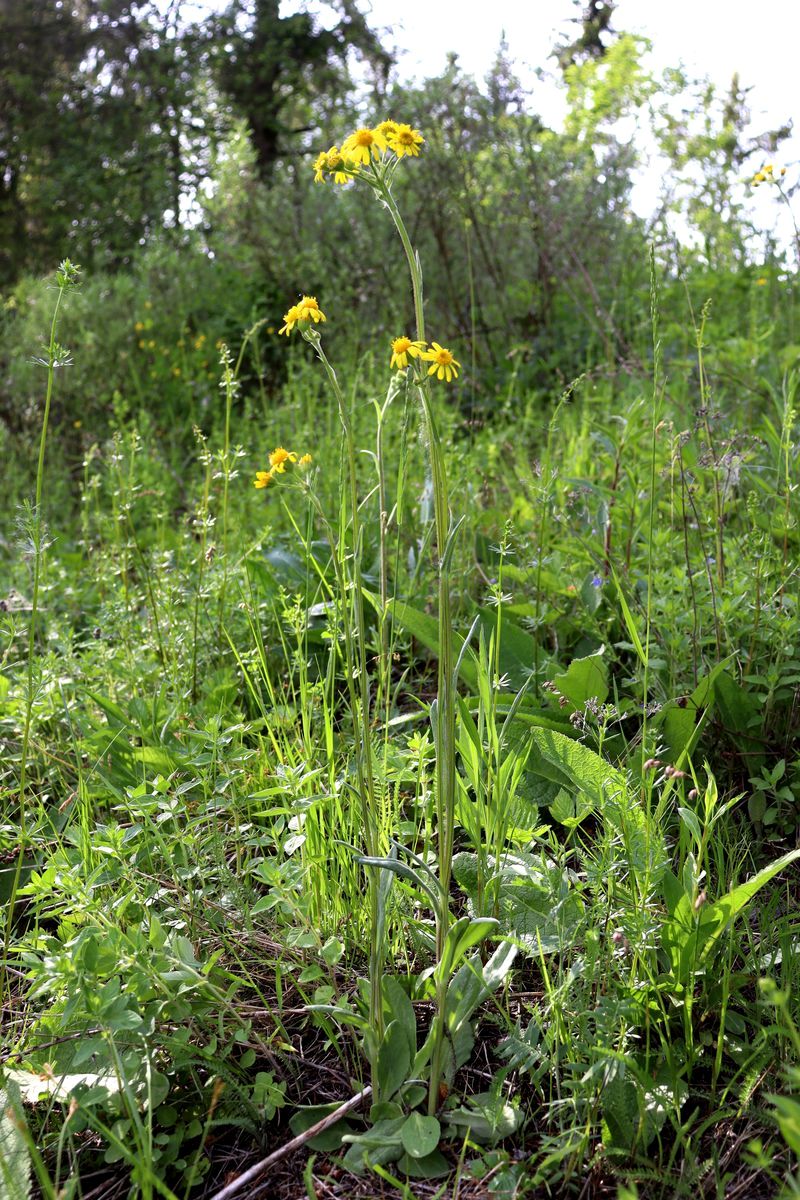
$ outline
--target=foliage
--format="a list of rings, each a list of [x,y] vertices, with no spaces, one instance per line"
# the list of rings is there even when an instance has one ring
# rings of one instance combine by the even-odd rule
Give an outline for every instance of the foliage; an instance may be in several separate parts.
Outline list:
[[[473,1187],[498,1195],[703,1195],[776,1193],[796,1185],[798,1032],[797,884],[798,373],[794,283],[784,261],[752,262],[734,204],[727,232],[707,226],[714,253],[647,251],[642,224],[626,215],[632,153],[617,124],[657,98],[635,41],[623,36],[604,48],[602,20],[564,66],[572,113],[562,133],[540,127],[502,55],[485,90],[450,65],[443,79],[392,91],[393,112],[427,114],[421,156],[343,160],[352,185],[318,184],[281,149],[265,182],[243,122],[216,149],[217,192],[205,199],[204,224],[180,247],[157,239],[124,270],[83,273],[65,259],[52,280],[19,279],[4,301],[2,451],[7,468],[0,573],[0,891],[5,901],[0,1166],[5,1190],[54,1196],[124,1189],[133,1197],[215,1195],[247,1152],[260,1160],[368,1086],[370,1102],[310,1140],[302,1174],[309,1196],[340,1185],[355,1196]],[[721,185],[739,150],[711,137],[699,150]],[[285,77],[273,94],[287,124],[311,101],[286,95]],[[311,65],[295,77],[321,87]]]

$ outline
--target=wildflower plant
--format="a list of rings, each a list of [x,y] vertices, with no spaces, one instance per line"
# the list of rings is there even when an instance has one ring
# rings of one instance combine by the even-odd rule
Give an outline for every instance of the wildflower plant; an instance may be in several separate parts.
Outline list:
[[[440,1103],[440,1085],[445,1068],[449,981],[468,949],[495,930],[494,920],[453,919],[449,903],[454,841],[456,778],[456,676],[450,595],[450,564],[460,522],[451,519],[447,469],[430,389],[433,380],[447,384],[457,381],[460,365],[451,349],[426,338],[421,265],[392,191],[393,175],[404,158],[418,157],[425,141],[421,133],[409,125],[391,120],[355,130],[340,146],[319,154],[312,165],[318,183],[355,181],[370,188],[381,205],[389,212],[403,247],[410,278],[415,320],[414,337],[404,334],[391,342],[390,368],[405,373],[405,384],[419,399],[426,428],[434,509],[435,544],[438,561],[438,665],[437,696],[430,709],[436,753],[435,782],[437,872],[412,854],[413,867],[397,860],[401,847],[382,845],[371,749],[372,702],[367,661],[362,572],[363,545],[356,471],[356,452],[349,409],[335,371],[322,346],[322,328],[327,319],[316,298],[305,295],[285,313],[280,333],[289,337],[296,329],[314,350],[325,371],[336,401],[346,446],[349,493],[351,551],[348,563],[351,579],[338,581],[350,599],[352,624],[345,613],[344,628],[356,752],[357,787],[363,823],[365,853],[361,860],[368,868],[371,931],[369,1022],[363,1036],[370,1061],[375,1099],[389,1099],[382,1065],[389,1058],[395,1022],[386,1025],[383,991],[383,938],[388,890],[393,872],[412,879],[433,905],[436,931],[435,1014],[425,1045],[409,1068],[416,1078],[427,1067],[429,1117],[433,1117]],[[270,469],[259,471],[254,482],[257,488],[267,488],[286,465],[283,449],[270,455]],[[381,587],[383,607],[388,603],[385,587]],[[389,672],[383,663],[381,678]]]

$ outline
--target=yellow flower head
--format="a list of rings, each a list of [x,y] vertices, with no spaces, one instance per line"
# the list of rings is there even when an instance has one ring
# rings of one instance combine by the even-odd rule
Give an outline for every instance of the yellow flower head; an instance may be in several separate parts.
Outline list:
[[[381,134],[388,140],[399,128],[398,123],[392,120],[386,120],[377,125],[377,131]]]
[[[341,152],[343,157],[348,164],[369,165],[372,156],[377,160],[387,148],[387,140],[379,128],[373,129],[364,127],[357,130],[346,139],[342,145]]]
[[[138,333],[142,332],[145,328],[145,324],[141,321],[137,321],[134,326],[134,330]]]
[[[460,365],[449,350],[432,341],[430,348],[421,355],[422,359],[432,364],[427,372],[429,376],[435,374],[439,380],[450,381],[457,378]]]
[[[419,156],[419,148],[425,141],[419,132],[406,124],[398,124],[394,132],[387,135],[389,147],[396,155],[398,159],[405,155],[414,156]]]
[[[408,357],[415,358],[420,357],[425,347],[425,341],[413,341],[406,336],[402,336],[392,340],[392,354],[389,367],[400,369],[408,368]]]
[[[304,295],[297,306],[300,311],[299,321],[310,320],[317,323],[326,321],[326,317],[319,307],[316,298]]]
[[[299,461],[299,465],[302,467],[310,465],[313,461],[312,454],[306,453],[300,457]]]
[[[345,164],[342,154],[337,146],[332,146],[328,151],[326,155],[327,168],[332,175],[336,184],[342,185],[347,183],[351,177],[344,168]]]
[[[282,447],[277,447],[269,456],[271,472],[281,474],[285,472],[285,467],[287,462],[294,463],[297,461],[297,456],[294,452],[289,452]]]
[[[767,277],[759,277],[756,281],[757,286],[765,286],[768,282]]]
[[[268,487],[273,480],[272,472],[268,471],[257,471],[254,483],[255,488],[260,489]]]
[[[327,151],[320,152],[313,165],[315,182],[321,183],[325,181],[326,173],[333,178],[336,184],[346,184],[351,177],[344,168],[346,164],[338,147],[334,145]]]
[[[287,337],[294,326],[301,317],[301,311],[299,306],[292,306],[283,316],[284,324],[279,330],[279,334],[286,334]]]

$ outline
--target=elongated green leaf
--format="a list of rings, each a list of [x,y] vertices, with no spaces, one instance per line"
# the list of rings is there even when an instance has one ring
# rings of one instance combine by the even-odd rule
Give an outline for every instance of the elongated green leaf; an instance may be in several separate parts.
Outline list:
[[[384,1007],[388,1014],[390,1022],[395,1020],[405,1033],[411,1058],[416,1054],[417,1046],[416,1020],[412,1002],[396,977],[388,976],[383,979],[382,991]]]
[[[399,1021],[392,1021],[386,1029],[378,1056],[378,1074],[379,1096],[381,1100],[390,1099],[407,1079],[412,1056],[406,1031]]]
[[[698,957],[702,962],[706,959],[724,930],[746,907],[758,891],[789,865],[800,858],[800,848],[796,848],[761,870],[754,876],[702,910],[698,933]]]
[[[19,1092],[12,1084],[0,1078],[0,1194],[7,1200],[28,1200],[31,1194],[30,1157],[25,1138],[19,1123],[23,1120]]]

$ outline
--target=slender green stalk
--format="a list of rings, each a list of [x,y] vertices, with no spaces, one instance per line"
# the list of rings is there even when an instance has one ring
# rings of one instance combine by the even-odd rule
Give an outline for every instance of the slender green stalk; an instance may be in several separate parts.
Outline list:
[[[349,685],[353,691],[353,670],[357,673],[360,707],[354,700],[351,704],[356,745],[356,762],[358,789],[362,812],[367,855],[376,858],[381,852],[374,783],[370,720],[371,707],[366,648],[367,639],[362,580],[363,535],[360,523],[355,443],[348,409],[334,369],[324,352],[318,332],[312,328],[303,334],[314,349],[324,368],[336,399],[346,447],[351,511],[352,565],[350,590],[357,645],[357,660],[348,664]],[[383,1032],[381,925],[378,911],[379,899],[378,895],[379,877],[374,871],[368,871],[370,922],[370,1023],[378,1048]],[[377,1057],[376,1053],[370,1055],[374,1094],[378,1096]],[[345,634],[349,644],[350,635],[346,612],[344,616]]]
[[[644,647],[645,655],[643,678],[642,723],[642,745],[643,761],[647,756],[646,745],[650,668],[650,647],[652,612],[653,568],[653,557],[655,518],[657,503],[656,480],[656,456],[659,413],[661,346],[659,334],[659,303],[654,248],[651,244],[649,257],[651,324],[653,355],[653,382],[651,416],[650,492],[648,539],[647,590],[646,599],[646,626]]]
[[[455,715],[456,711],[456,687],[449,574],[450,512],[446,465],[427,381],[424,377],[415,381],[427,428],[434,498],[434,514],[439,561],[438,582],[438,613],[439,653],[435,726],[436,748],[436,804],[439,878],[442,898],[436,920],[436,952],[438,961],[442,960],[450,921],[449,896],[455,833],[456,751]],[[388,184],[382,180],[377,188],[394,222],[406,255],[412,286],[417,340],[425,341],[422,267]],[[445,975],[437,983],[428,1107],[432,1115],[438,1107],[444,1044],[444,1014],[448,981]]]
[[[69,260],[64,260],[60,266],[57,275],[58,292],[51,321],[49,340],[46,350],[47,381],[38,456],[34,507],[32,515],[33,573],[31,613],[28,634],[28,651],[25,712],[23,728],[19,781],[19,841],[15,868],[8,901],[2,963],[3,989],[7,980],[6,964],[14,913],[24,860],[29,841],[26,804],[27,773],[34,698],[34,661],[43,554],[43,531],[41,507],[43,493],[45,454],[56,366],[68,364],[69,358],[56,341],[57,324],[64,293],[76,283],[78,270]]]

